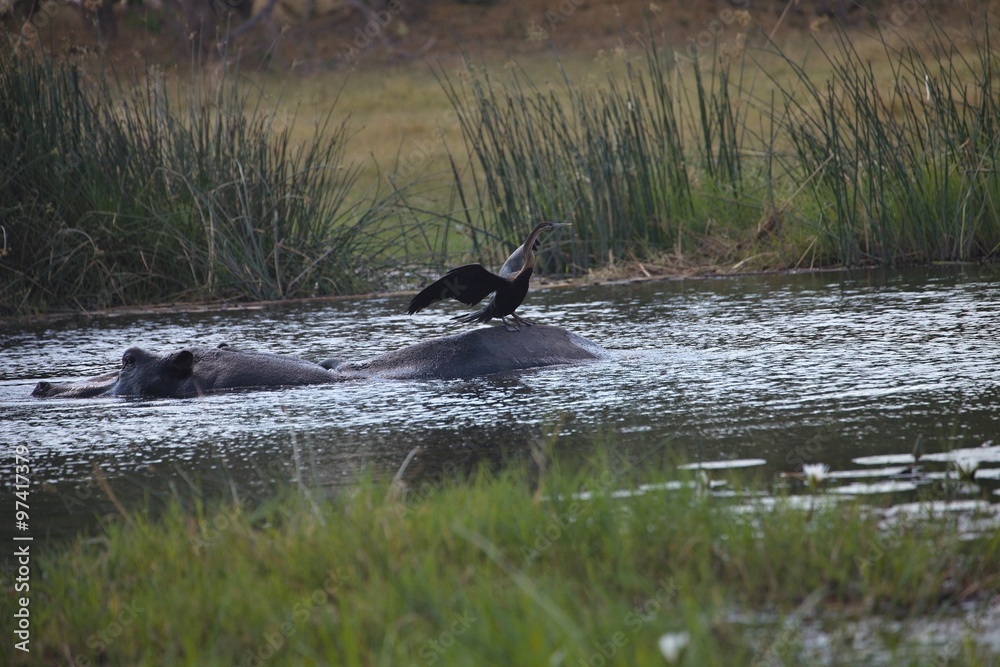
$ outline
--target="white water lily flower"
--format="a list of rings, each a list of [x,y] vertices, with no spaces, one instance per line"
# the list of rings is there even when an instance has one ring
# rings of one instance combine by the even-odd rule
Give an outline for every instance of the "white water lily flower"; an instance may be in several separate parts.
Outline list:
[[[686,631],[662,634],[657,642],[661,653],[665,659],[670,664],[675,664],[678,660],[685,647],[689,644],[691,638],[690,633]]]
[[[803,464],[803,472],[809,484],[815,485],[823,481],[829,473],[829,468],[826,464],[821,463],[817,464]]]

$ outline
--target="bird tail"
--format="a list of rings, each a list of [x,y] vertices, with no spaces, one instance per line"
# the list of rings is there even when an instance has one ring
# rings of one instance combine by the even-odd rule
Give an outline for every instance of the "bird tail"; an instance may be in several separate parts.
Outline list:
[[[492,303],[491,303],[479,310],[466,314],[453,317],[452,320],[464,323],[485,323],[494,318],[492,307]]]

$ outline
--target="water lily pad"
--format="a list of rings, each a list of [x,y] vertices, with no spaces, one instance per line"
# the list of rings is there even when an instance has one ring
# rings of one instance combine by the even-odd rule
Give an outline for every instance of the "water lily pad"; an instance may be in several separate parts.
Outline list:
[[[633,489],[616,489],[608,492],[609,497],[617,499],[628,498],[640,496],[652,491],[674,491],[683,489],[705,487],[713,489],[729,484],[724,480],[706,480],[704,484],[698,481],[682,480],[671,480],[663,482],[650,484],[643,484]],[[572,500],[591,501],[595,496],[601,495],[602,491],[582,491],[571,494]]]
[[[638,489],[622,489],[609,492],[609,496],[616,499],[627,498],[643,495],[645,491]],[[602,492],[583,491],[574,493],[570,496],[573,500],[582,501],[589,501],[598,496],[602,495]]]
[[[909,469],[905,466],[895,466],[889,467],[836,471],[832,471],[827,474],[827,477],[837,479],[871,478],[874,477],[888,477],[902,474]]]
[[[946,480],[956,480],[960,478],[959,474],[953,470],[949,470],[945,471],[937,471],[924,473],[922,478],[929,481]]]
[[[840,501],[849,500],[852,496],[845,495],[841,496],[817,495],[794,495],[781,498],[770,496],[755,498],[751,502],[734,505],[729,509],[732,513],[740,515],[775,509],[779,505],[784,508],[809,511],[834,506]]]
[[[920,461],[950,462],[963,461],[973,461],[979,463],[1000,463],[1000,445],[994,445],[981,447],[956,449],[949,452],[934,453],[921,456]]]
[[[925,501],[899,504],[889,508],[885,512],[886,517],[891,517],[903,515],[915,517],[939,517],[951,513],[969,513],[977,511],[989,511],[994,506],[984,500],[950,500],[946,501]]]
[[[731,469],[751,467],[763,465],[767,463],[765,459],[737,459],[735,460],[712,461],[686,464],[679,466],[680,469],[693,470],[701,469],[706,470]]]
[[[829,488],[829,493],[841,494],[862,495],[903,492],[916,490],[917,486],[913,482],[905,481],[888,480],[888,481],[866,483],[862,482],[857,482],[841,486]]]
[[[852,459],[852,462],[859,465],[878,465],[882,466],[895,465],[908,465],[916,462],[916,458],[911,454],[890,454],[888,455],[876,455],[856,458]]]
[[[700,482],[690,481],[671,480],[665,482],[649,484],[642,484],[637,488],[641,491],[678,490],[686,488],[696,488],[704,485]],[[707,484],[709,488],[715,488],[728,485],[725,480],[708,480]]]

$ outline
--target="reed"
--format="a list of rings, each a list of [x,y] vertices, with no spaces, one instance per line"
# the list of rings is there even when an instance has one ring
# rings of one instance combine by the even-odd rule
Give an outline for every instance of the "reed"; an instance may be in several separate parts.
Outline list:
[[[1000,156],[1000,89],[997,85],[1000,61],[992,46],[989,29],[986,25],[968,53],[945,32],[937,30],[925,45],[906,40],[897,48],[889,45],[890,34],[881,34],[885,61],[892,73],[890,85],[876,75],[871,62],[859,53],[847,34],[835,28],[833,45],[820,51],[833,72],[832,80],[816,83],[800,65],[793,66],[802,96],[784,95],[783,108],[800,175],[819,174],[809,185],[818,216],[811,222],[820,230],[837,262],[847,265],[870,264],[888,265],[995,258],[1000,247],[1000,175],[995,167]]]
[[[806,66],[801,53],[788,54],[775,43],[743,33],[732,46],[689,59],[649,39],[639,55],[609,68],[601,85],[564,76],[559,88],[536,84],[519,68],[500,77],[471,64],[459,82],[443,74],[439,78],[460,122],[474,178],[456,168],[454,184],[470,207],[464,223],[472,230],[473,252],[497,264],[536,220],[573,217],[573,231],[542,247],[538,263],[549,272],[584,271],[621,258],[693,254],[706,263],[728,262],[737,267],[793,268],[803,265],[886,265],[991,259],[1000,251],[998,106],[1000,65],[985,25],[970,48],[959,44],[937,27],[931,42],[918,44],[886,31],[876,34],[882,55],[875,64],[855,47],[857,39],[835,24],[814,38],[812,49],[821,55]],[[794,75],[773,77],[775,66]]]
[[[382,269],[394,266],[409,244],[411,230],[399,226],[392,216],[398,190],[358,185],[358,167],[344,160],[349,125],[330,109],[316,120],[311,136],[303,142],[291,139],[296,112],[267,106],[264,95],[230,65],[217,78],[193,73],[190,81],[170,81],[154,67],[140,77],[122,79],[106,72],[92,76],[75,66],[6,50],[0,53],[0,82],[5,92],[0,103],[0,172],[5,256],[0,268],[0,313],[11,314],[71,307],[84,309],[175,300],[276,299],[317,294],[341,294],[386,287]]]
[[[453,111],[439,137],[464,138],[464,147],[421,143],[395,171],[363,170],[347,157],[348,123],[324,103],[309,132],[293,104],[269,97],[235,66],[224,67],[219,78],[165,76],[155,69],[125,80],[0,47],[0,183],[0,315],[181,300],[270,299],[412,287],[412,275],[470,258],[498,267],[536,221],[571,219],[575,225],[542,238],[539,272],[577,274],[625,259],[674,261],[731,270],[995,260],[1000,249],[998,106],[1000,65],[985,19],[971,40],[959,41],[920,16],[936,32],[921,44],[890,32],[876,32],[877,58],[834,24],[823,29],[809,47],[785,51],[744,26],[732,45],[685,56],[649,37],[639,52],[605,58],[599,74],[572,76],[562,69],[555,83],[539,83],[516,65],[500,73],[470,62],[457,73],[438,69],[436,85]],[[449,174],[426,173],[444,164]]]
[[[555,272],[580,271],[624,256],[644,256],[673,247],[680,240],[679,221],[690,222],[702,205],[703,192],[716,185],[737,197],[740,192],[741,136],[731,122],[738,117],[726,94],[728,69],[711,69],[707,85],[698,64],[694,64],[699,83],[696,100],[686,99],[673,83],[671,57],[650,46],[641,64],[628,61],[619,67],[608,65],[604,86],[578,86],[564,72],[561,90],[539,88],[519,69],[505,81],[498,81],[484,68],[469,66],[466,86],[459,86],[442,72],[441,83],[456,112],[473,163],[473,191],[461,198],[471,202],[476,215],[470,215],[465,222],[485,239],[473,234],[473,252],[488,253],[489,261],[500,263],[535,220],[573,218],[575,226],[571,238],[544,246],[538,260],[544,271]],[[683,113],[695,106],[700,117],[692,142]],[[695,159],[704,178],[695,185],[689,160]],[[461,190],[470,187],[456,172],[455,186]]]

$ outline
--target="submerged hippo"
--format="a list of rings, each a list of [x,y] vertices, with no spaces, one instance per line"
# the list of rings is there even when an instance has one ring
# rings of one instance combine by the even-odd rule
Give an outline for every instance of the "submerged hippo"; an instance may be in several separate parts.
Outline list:
[[[488,327],[425,341],[360,362],[326,360],[320,364],[289,356],[231,348],[191,347],[166,355],[159,355],[134,347],[124,352],[121,369],[78,382],[64,383],[39,382],[31,395],[38,397],[80,398],[102,396],[188,397],[222,390],[317,384],[363,378],[407,379],[464,378],[547,366],[580,363],[606,358],[607,352],[591,341],[556,327],[537,325],[513,332],[497,327]]]
[[[242,350],[223,345],[217,347],[191,347],[166,355],[158,355],[136,347],[125,350],[119,370],[75,383],[59,383],[39,382],[31,394],[37,397],[56,397],[69,398],[103,396],[189,397],[226,389],[285,386],[327,383],[337,381],[335,375],[320,365],[291,356]]]
[[[579,363],[608,357],[607,352],[597,344],[575,334],[554,326],[536,325],[509,332],[502,327],[487,327],[425,341],[360,362],[339,362],[328,360],[321,363],[344,378],[371,377],[390,379],[446,379],[472,377],[547,366]]]

